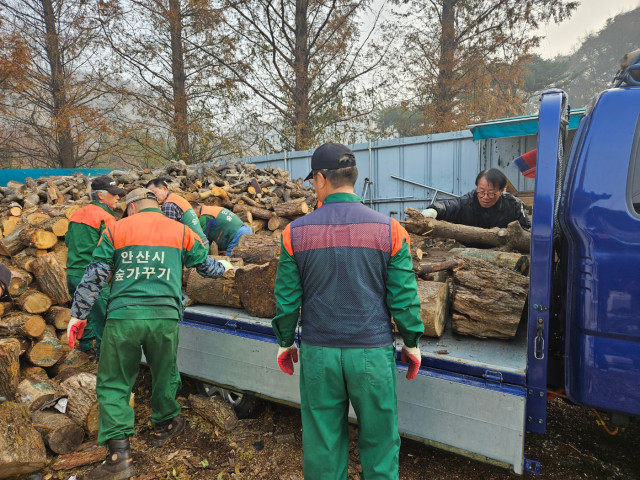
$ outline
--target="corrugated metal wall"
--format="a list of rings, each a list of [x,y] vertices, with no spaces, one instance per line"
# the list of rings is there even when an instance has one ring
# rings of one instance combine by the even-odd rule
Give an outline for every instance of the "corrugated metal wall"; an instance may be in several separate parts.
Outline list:
[[[511,166],[511,161],[523,153],[536,147],[536,136],[518,137],[473,141],[471,131],[463,131],[363,143],[350,146],[356,155],[359,177],[354,191],[363,197],[365,202],[381,213],[393,215],[397,219],[404,218],[404,209],[408,206],[419,209],[427,207],[434,195],[434,191],[408,182],[424,185],[455,195],[461,195],[475,188],[475,178],[480,170],[493,167],[501,169],[518,190],[533,190],[534,180],[525,179],[516,167]],[[293,152],[246,158],[241,161],[254,163],[261,167],[271,166],[281,168],[290,172],[291,178],[304,178],[309,172],[313,150]],[[437,193],[437,199],[450,197],[443,193]],[[364,180],[369,179],[372,183],[367,187]]]

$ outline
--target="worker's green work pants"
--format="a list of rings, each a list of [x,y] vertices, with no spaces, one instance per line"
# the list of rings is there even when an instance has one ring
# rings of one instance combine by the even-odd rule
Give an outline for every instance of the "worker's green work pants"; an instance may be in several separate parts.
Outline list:
[[[396,368],[393,345],[377,348],[337,348],[321,347],[302,344],[300,350],[301,359],[300,372],[301,409],[303,432],[303,468],[305,480],[346,480],[348,473],[349,444],[348,423],[349,399],[358,418],[358,446],[361,463],[363,480],[398,480],[400,438],[398,431],[397,415]]]
[[[107,306],[110,293],[110,288],[109,284],[105,282],[98,298],[94,304],[87,318],[87,322],[83,334],[78,343],[81,351],[88,351],[95,347],[98,356],[100,351],[100,346],[105,325]],[[73,297],[75,290],[82,279],[82,277],[67,275],[67,284],[70,295]]]
[[[178,343],[178,321],[174,319],[158,319],[148,320],[134,319],[128,320],[108,319],[103,336],[101,357],[98,366],[96,389],[99,406],[99,423],[98,444],[105,444],[107,440],[124,438],[134,434],[134,410],[129,404],[130,395],[139,371],[142,350],[152,375],[152,390],[150,402],[152,411],[151,420],[156,423],[171,419],[179,414],[181,408],[175,397],[182,386],[176,360]]]

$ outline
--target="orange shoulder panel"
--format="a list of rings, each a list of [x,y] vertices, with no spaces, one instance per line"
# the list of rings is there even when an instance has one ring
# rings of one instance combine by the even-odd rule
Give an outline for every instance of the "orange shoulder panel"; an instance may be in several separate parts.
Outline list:
[[[403,240],[405,240],[410,250],[410,238],[408,232],[402,227],[398,221],[392,218],[391,223],[392,249],[391,256],[395,255],[402,247],[403,243]]]
[[[191,204],[187,200],[180,196],[172,192],[167,195],[164,203],[174,203],[184,212],[192,208]]]
[[[100,228],[101,222],[105,222],[107,228],[115,223],[115,217],[107,212],[102,208],[93,204],[89,204],[73,213],[70,219],[70,222],[85,224],[96,229]]]
[[[214,206],[205,206],[207,205],[199,207],[201,208],[200,215],[209,215],[215,218],[217,217],[220,212],[223,208],[224,207]]]
[[[171,247],[181,250],[187,241],[187,235],[185,235],[185,226],[166,217],[162,214],[158,212],[141,212],[129,217],[127,217],[117,222],[109,231],[115,250],[129,246],[138,246]]]
[[[282,241],[285,248],[289,255],[293,256],[292,242],[291,235],[291,231],[290,224],[288,224],[282,233]]]

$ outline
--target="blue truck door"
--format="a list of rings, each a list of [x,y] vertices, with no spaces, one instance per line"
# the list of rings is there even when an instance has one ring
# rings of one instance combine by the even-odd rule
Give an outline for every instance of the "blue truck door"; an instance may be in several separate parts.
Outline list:
[[[575,139],[565,184],[560,219],[568,243],[566,323],[565,391],[573,401],[608,411],[640,415],[640,87],[610,89],[603,92],[583,120]]]
[[[546,428],[547,367],[551,288],[551,279],[554,250],[554,237],[557,233],[555,228],[556,218],[556,202],[562,179],[562,167],[564,155],[563,148],[563,139],[568,117],[566,93],[558,90],[553,90],[542,94],[541,101],[538,134],[534,207],[532,221],[528,335],[527,368],[527,432],[544,433]]]

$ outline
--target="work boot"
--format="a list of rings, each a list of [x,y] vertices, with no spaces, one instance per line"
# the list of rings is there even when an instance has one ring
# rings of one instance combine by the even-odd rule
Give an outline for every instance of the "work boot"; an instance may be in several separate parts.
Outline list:
[[[179,435],[184,431],[186,420],[182,416],[177,416],[172,419],[160,423],[154,424],[154,437],[151,444],[155,447],[159,447],[161,446],[173,438]]]
[[[107,443],[109,454],[103,463],[91,471],[88,475],[88,480],[125,480],[133,477],[136,473],[132,462],[132,458],[129,440],[127,437],[123,439],[110,439]]]

